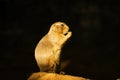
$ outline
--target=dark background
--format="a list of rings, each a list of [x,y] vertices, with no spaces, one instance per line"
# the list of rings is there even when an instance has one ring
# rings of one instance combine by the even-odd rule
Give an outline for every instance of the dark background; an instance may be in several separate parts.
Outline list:
[[[120,34],[119,28],[120,26],[120,5],[119,0],[95,0],[97,1],[81,0],[74,1],[66,0],[0,0],[0,50],[1,48],[0,55],[0,73],[1,75],[0,80],[27,80],[31,73],[36,72],[40,71],[39,70],[35,61],[34,56],[34,51],[35,47],[38,42],[48,31],[51,24],[57,21],[62,21],[66,23],[70,28],[73,33],[73,34],[69,41],[67,42],[62,51],[62,58],[70,61],[70,63],[64,70],[67,74],[85,77],[97,80],[114,80],[119,77],[120,77],[120,38],[119,40]]]

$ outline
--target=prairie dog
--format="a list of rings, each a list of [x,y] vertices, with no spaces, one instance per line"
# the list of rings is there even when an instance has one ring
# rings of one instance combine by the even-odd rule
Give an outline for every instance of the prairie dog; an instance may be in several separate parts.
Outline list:
[[[38,67],[39,67],[41,72],[56,72],[59,65],[60,60],[60,56],[61,50],[66,41],[72,36],[72,32],[68,30],[70,29],[69,28],[65,23],[61,22],[57,22],[53,24],[52,24],[49,31],[48,32],[44,37],[40,40],[35,49],[35,58],[37,62]]]

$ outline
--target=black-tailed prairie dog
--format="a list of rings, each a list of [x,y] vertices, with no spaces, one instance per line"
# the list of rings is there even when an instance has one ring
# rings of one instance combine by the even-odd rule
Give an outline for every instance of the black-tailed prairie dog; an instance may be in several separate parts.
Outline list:
[[[65,23],[61,22],[57,22],[53,24],[52,24],[49,31],[48,32],[44,37],[40,40],[35,49],[35,58],[37,62],[37,64],[40,69],[40,71],[45,72],[56,72],[59,65],[60,60],[60,56],[61,50],[66,41],[71,37],[72,33],[73,32],[69,31],[69,28]]]

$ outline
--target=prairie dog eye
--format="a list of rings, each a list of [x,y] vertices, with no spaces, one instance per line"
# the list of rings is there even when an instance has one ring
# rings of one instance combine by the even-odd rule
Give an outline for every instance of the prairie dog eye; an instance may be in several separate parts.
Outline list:
[[[62,26],[64,26],[63,22],[61,25]]]

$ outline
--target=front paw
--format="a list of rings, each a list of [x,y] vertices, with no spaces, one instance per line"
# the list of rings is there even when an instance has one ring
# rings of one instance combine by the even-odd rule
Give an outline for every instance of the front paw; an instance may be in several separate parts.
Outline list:
[[[72,32],[71,31],[67,33],[69,34],[66,35],[67,38],[70,38],[72,36]]]

